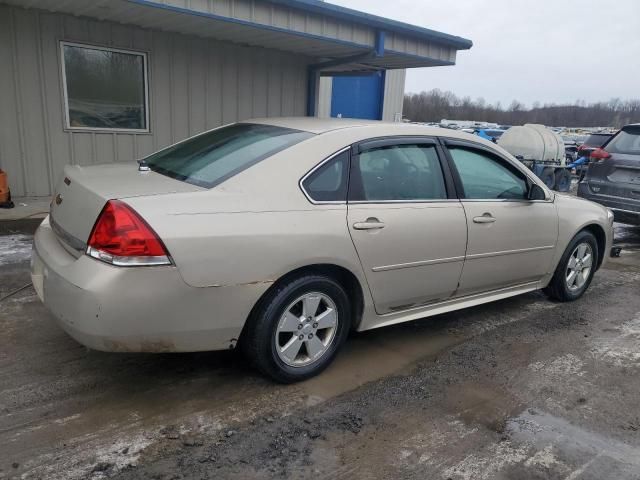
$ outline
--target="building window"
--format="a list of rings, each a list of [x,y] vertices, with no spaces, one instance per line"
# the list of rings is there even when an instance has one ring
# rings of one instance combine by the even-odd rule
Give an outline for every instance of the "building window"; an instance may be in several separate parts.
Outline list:
[[[62,66],[66,113],[66,128],[74,130],[90,130],[129,131],[148,132],[148,117],[147,59],[144,53],[64,42],[61,42]]]

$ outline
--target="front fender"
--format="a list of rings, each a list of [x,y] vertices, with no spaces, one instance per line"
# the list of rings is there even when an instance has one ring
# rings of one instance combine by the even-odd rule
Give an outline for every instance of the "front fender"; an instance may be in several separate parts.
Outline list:
[[[607,261],[613,241],[613,227],[606,208],[598,204],[573,196],[556,193],[554,203],[558,212],[559,232],[557,246],[553,261],[554,269],[544,281],[545,286],[550,281],[564,253],[572,239],[581,231],[587,228],[599,228],[604,235],[604,249],[599,254],[599,267]]]

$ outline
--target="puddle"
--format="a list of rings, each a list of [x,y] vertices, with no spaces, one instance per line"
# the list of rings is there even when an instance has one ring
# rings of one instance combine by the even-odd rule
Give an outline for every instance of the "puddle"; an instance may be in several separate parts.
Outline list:
[[[561,455],[565,458],[572,459],[575,464],[580,465],[577,471],[584,471],[587,465],[591,468],[595,468],[594,460],[598,458],[611,460],[620,464],[624,469],[637,470],[640,465],[640,449],[614,439],[587,430],[572,424],[568,421],[543,412],[530,409],[507,422],[507,427],[511,440],[531,445],[540,450],[547,448],[552,444],[557,456]]]
[[[466,383],[451,386],[447,390],[446,395],[447,403],[443,406],[450,414],[458,416],[465,424],[470,426],[481,425],[496,433],[504,433],[507,419],[523,408],[519,400],[499,387],[484,383]]]
[[[453,334],[444,329],[442,320],[432,319],[435,323],[428,326],[429,318],[415,323],[393,326],[361,333],[351,337],[334,363],[321,375],[307,381],[300,385],[303,392],[314,402],[325,400],[358,387],[364,384],[390,375],[420,360],[432,357],[465,340],[462,336]]]

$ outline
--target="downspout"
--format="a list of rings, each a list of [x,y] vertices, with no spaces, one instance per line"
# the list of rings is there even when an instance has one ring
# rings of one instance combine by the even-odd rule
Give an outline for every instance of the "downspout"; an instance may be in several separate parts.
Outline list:
[[[364,53],[348,57],[339,58],[320,63],[312,64],[307,67],[308,79],[307,112],[307,116],[314,117],[316,114],[316,107],[318,88],[318,81],[321,71],[325,69],[356,62],[359,62],[376,58],[383,57],[385,48],[385,32],[380,30],[376,32],[376,36],[374,48]]]

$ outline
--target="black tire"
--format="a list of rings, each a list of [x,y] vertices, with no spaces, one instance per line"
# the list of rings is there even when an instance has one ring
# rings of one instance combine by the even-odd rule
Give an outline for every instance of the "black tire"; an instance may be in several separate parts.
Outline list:
[[[576,235],[570,243],[564,253],[559,263],[549,284],[543,291],[551,298],[563,302],[567,302],[574,301],[581,297],[588,288],[591,282],[597,267],[600,253],[598,249],[597,241],[594,235],[588,231],[583,230]],[[591,268],[584,284],[579,288],[573,289],[568,286],[567,281],[567,273],[569,269],[569,263],[574,252],[578,246],[585,243],[588,244],[592,250]]]
[[[542,171],[539,178],[540,178],[545,185],[546,186],[550,189],[554,189],[555,185],[555,179],[554,168],[552,167],[545,167]]]
[[[248,321],[241,343],[243,351],[260,371],[281,383],[292,383],[304,380],[319,374],[331,363],[348,336],[351,326],[351,308],[349,299],[343,287],[329,276],[311,274],[297,277],[284,282],[276,287],[257,305]],[[311,292],[318,292],[329,297],[336,307],[337,315],[337,325],[331,341],[327,344],[326,351],[315,361],[305,366],[292,366],[285,363],[276,351],[276,333],[279,323],[287,308],[300,297]]]
[[[571,185],[571,175],[568,170],[563,168],[558,168],[555,173],[555,180],[556,190],[560,192],[569,192]]]

